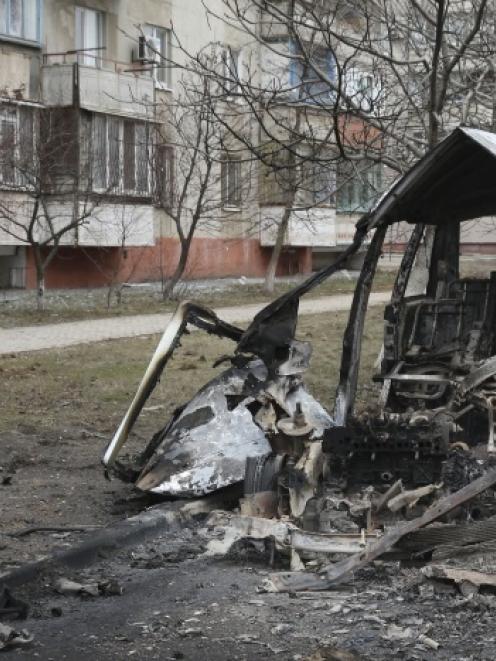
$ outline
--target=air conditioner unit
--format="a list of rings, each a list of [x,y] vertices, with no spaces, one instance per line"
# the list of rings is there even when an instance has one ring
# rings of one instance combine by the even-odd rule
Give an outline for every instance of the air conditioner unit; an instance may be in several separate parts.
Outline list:
[[[161,45],[161,40],[156,37],[148,37],[143,35],[139,36],[138,43],[137,56],[133,58],[134,60],[145,64],[155,62],[160,59]]]

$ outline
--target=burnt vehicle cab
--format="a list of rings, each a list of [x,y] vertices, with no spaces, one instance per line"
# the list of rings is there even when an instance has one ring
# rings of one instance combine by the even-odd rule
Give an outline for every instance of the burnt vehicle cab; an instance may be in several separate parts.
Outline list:
[[[380,370],[374,379],[383,385],[374,415],[353,416],[353,378],[346,371],[357,369],[352,360],[343,359],[337,411],[342,425],[325,433],[324,448],[333,458],[334,470],[340,470],[350,482],[367,484],[399,478],[409,485],[427,484],[439,479],[448,448],[457,442],[472,446],[484,443],[490,453],[495,450],[494,438],[496,395],[496,271],[483,278],[460,277],[460,231],[463,222],[495,213],[496,189],[493,182],[496,165],[496,136],[478,130],[458,129],[388,191],[375,207],[358,224],[379,236],[391,224],[405,221],[413,226],[384,317],[384,343]],[[363,324],[363,315],[357,307],[348,325],[359,335]],[[357,347],[352,347],[351,354],[357,355]],[[373,271],[372,260],[366,268]]]
[[[387,486],[400,478],[405,486],[428,485],[442,480],[450,447],[456,444],[464,448],[482,444],[493,453],[496,398],[496,272],[481,278],[460,278],[460,224],[496,213],[496,136],[482,131],[459,128],[422,159],[384,194],[375,207],[359,221],[353,242],[340,258],[264,308],[245,331],[222,321],[211,311],[194,303],[181,303],[163,336],[126,415],[104,454],[103,462],[108,468],[115,467],[117,456],[143,406],[189,323],[236,343],[229,369],[205,386],[158,431],[139,458],[134,478],[139,489],[169,496],[200,496],[230,485],[245,482],[245,500],[266,513],[289,513],[298,518],[308,514],[317,498],[337,487]],[[329,414],[306,390],[302,379],[310,361],[311,346],[295,339],[299,298],[345,265],[347,259],[359,250],[367,237],[371,237],[359,276],[345,333],[334,411]],[[384,317],[384,346],[376,380],[380,385],[379,400],[359,416],[354,412],[363,330],[370,291],[389,226],[407,222],[411,232]]]

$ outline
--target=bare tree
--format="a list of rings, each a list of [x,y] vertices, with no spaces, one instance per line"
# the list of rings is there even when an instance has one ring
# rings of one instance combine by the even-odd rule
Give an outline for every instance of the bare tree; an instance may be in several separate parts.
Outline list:
[[[369,156],[380,158],[398,172],[438,142],[445,132],[459,124],[476,123],[491,126],[493,122],[495,37],[493,0],[348,0],[330,0],[319,2],[304,0],[223,0],[224,11],[220,19],[241,29],[264,49],[266,73],[271,71],[271,59],[281,71],[282,62],[295,74],[286,79],[280,75],[268,79],[265,84],[253,75],[244,75],[240,92],[273,103],[284,95],[289,106],[310,102],[332,118],[333,140],[344,156],[369,151]]]
[[[164,298],[171,297],[177,284],[185,273],[193,240],[198,231],[214,235],[234,218],[238,219],[243,200],[249,192],[250,176],[246,169],[250,165],[239,158],[239,147],[234,147],[224,126],[217,121],[216,99],[211,91],[211,82],[191,66],[183,75],[177,86],[178,92],[174,99],[158,109],[159,121],[156,126],[153,152],[153,167],[155,174],[155,203],[166,212],[171,221],[179,243],[179,256],[164,286],[163,293]]]
[[[312,232],[315,228],[312,210],[318,207],[329,208],[333,200],[335,191],[334,169],[330,165],[333,157],[329,149],[329,129],[319,120],[317,105],[309,101],[309,94],[319,101],[323,92],[322,87],[314,90],[311,85],[294,86],[288,97],[287,80],[288,76],[274,73],[268,82],[266,69],[260,67],[260,53],[246,52],[241,62],[241,51],[219,43],[210,45],[218,54],[215,66],[210,66],[212,61],[204,58],[203,52],[188,54],[187,64],[197,67],[206,78],[216,83],[211,88],[210,102],[214,101],[212,113],[247,161],[252,163],[254,172],[258,171],[258,203],[266,212],[262,219],[262,225],[273,225],[271,233],[275,238],[266,273],[266,289],[273,292],[276,269],[291,223],[295,221]]]
[[[202,174],[194,188],[200,193],[214,188],[200,183],[216,169],[207,165],[213,153],[199,136],[198,129],[214,128],[217,142],[222,128],[221,143],[237,153],[242,161],[258,164],[258,184],[264,177],[279,190],[279,214],[274,214],[277,233],[265,283],[270,291],[290,220],[301,212],[344,198],[352,187],[362,189],[362,204],[349,203],[347,210],[360,212],[370,205],[391,178],[403,172],[457,125],[495,126],[494,60],[494,0],[279,0],[223,0],[219,3],[202,0],[209,21],[222,21],[239,40],[239,48],[216,43],[195,52],[183,46],[180,34],[175,33],[176,57],[154,66],[172,66],[195,79],[196,83],[186,85],[173,123],[179,126],[172,141],[189,164],[179,168],[183,184],[175,185],[174,212],[168,201],[181,246],[181,255],[173,281],[184,271],[192,236],[202,215],[197,205],[186,210],[184,183],[187,187],[197,166]],[[197,115],[187,120],[177,122],[181,114],[189,108]],[[387,174],[376,178],[377,168]],[[263,202],[263,192],[259,187],[259,203]]]
[[[0,144],[0,181],[3,191],[0,200],[0,232],[31,248],[35,264],[37,288],[37,306],[40,311],[44,309],[45,274],[62,245],[73,245],[77,243],[79,232],[95,211],[100,199],[93,194],[92,177],[81,170],[80,150],[81,146],[77,115],[75,111],[36,108],[13,104],[2,106],[2,128]]]
[[[199,53],[183,51],[189,63],[202,66],[204,75],[217,81],[224,104],[217,104],[216,117],[252,156],[269,167],[266,145],[270,143],[291,155],[294,170],[299,171],[306,159],[338,172],[337,193],[351,181],[360,180],[372,200],[379,191],[372,174],[377,163],[387,171],[381,186],[391,177],[403,172],[457,125],[468,125],[490,128],[495,125],[494,59],[495,49],[495,21],[494,0],[278,0],[223,0],[221,5],[203,0],[210,21],[219,20],[243,36],[240,51],[227,50],[226,65],[221,71],[207,66]],[[249,140],[238,128],[244,124],[231,122],[232,111],[228,102],[234,99],[239,102],[235,113],[257,129],[252,131]],[[302,145],[307,147],[302,159]]]

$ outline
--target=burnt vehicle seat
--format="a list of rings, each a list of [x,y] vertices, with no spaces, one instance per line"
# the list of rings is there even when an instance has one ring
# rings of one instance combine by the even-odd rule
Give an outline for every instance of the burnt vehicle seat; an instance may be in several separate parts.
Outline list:
[[[463,340],[465,351],[465,362],[480,360],[491,357],[495,352],[495,335],[494,328],[496,320],[496,272],[492,272],[489,279],[464,278],[454,281],[450,287],[450,294],[462,300],[463,304],[462,316],[460,326],[460,336]]]
[[[489,357],[494,354],[494,326],[496,319],[496,273],[492,273],[489,279],[464,278],[455,281],[448,287],[448,296],[435,299],[424,296],[407,297],[401,303],[398,315],[398,322],[393,330],[395,351],[394,360],[417,363],[432,359],[449,361],[457,354],[457,362],[471,362]]]
[[[461,349],[459,330],[459,321],[462,315],[462,300],[444,298],[436,300],[424,298],[419,301],[405,303],[405,320],[403,336],[400,345],[403,360],[415,362],[417,358],[430,357],[441,358]]]

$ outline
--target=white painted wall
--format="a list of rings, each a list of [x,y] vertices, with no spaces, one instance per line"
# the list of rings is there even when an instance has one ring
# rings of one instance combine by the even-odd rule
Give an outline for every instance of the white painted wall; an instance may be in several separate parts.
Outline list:
[[[121,245],[130,246],[149,246],[154,245],[154,220],[153,216],[154,208],[150,205],[125,205],[105,203],[93,208],[88,208],[91,212],[80,226],[66,233],[61,240],[61,245],[102,246],[116,247]],[[5,220],[0,219],[0,245],[5,247],[29,245],[24,233],[15,228],[13,223],[7,224]],[[12,195],[9,203],[11,211],[17,220],[27,226],[33,202],[29,197],[17,195]],[[67,226],[71,221],[73,207],[69,202],[59,203],[52,202],[49,206],[49,211],[55,228]],[[35,231],[35,236],[41,241],[50,236],[50,231],[40,222]],[[79,212],[82,216],[83,210],[82,204]],[[10,228],[12,233],[6,230]]]
[[[290,220],[285,242],[287,246],[331,247],[336,245],[336,216],[334,208],[327,207],[293,212]],[[263,207],[260,211],[260,245],[269,247],[275,244],[278,223],[284,211],[283,207]]]

